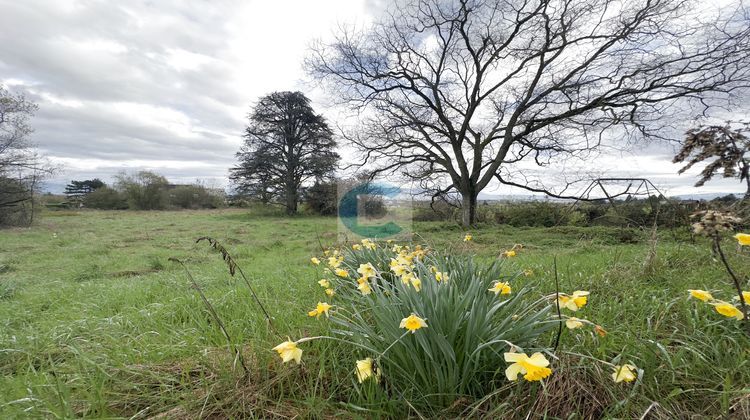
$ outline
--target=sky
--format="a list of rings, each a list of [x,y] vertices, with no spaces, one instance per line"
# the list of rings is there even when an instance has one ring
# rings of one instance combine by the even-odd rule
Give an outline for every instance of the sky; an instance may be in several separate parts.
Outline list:
[[[61,169],[46,183],[49,190],[59,192],[68,181],[98,177],[109,183],[119,171],[153,170],[175,183],[202,182],[213,187],[228,187],[228,169],[234,165],[250,105],[266,93],[283,90],[302,90],[312,99],[314,108],[335,122],[338,114],[303,71],[302,63],[313,38],[328,39],[339,24],[367,25],[384,9],[384,0],[318,0],[230,1],[132,0],[125,2],[86,0],[0,0],[0,83],[14,92],[21,92],[40,106],[31,123],[36,130],[32,137],[40,152]],[[744,191],[738,180],[716,180],[699,189],[692,188],[698,169],[677,177],[678,166],[670,162],[674,152],[672,146],[658,145],[607,155],[598,160],[596,171],[602,175],[647,177],[669,195]],[[490,194],[527,194],[507,187],[493,185],[484,192]],[[352,153],[344,152],[345,161],[353,158]]]

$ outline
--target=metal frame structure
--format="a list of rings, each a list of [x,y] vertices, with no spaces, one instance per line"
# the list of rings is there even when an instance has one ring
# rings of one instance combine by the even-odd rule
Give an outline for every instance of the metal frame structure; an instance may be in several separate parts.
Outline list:
[[[649,180],[645,178],[595,178],[589,185],[575,200],[570,206],[566,215],[573,211],[580,201],[596,201],[606,199],[610,204],[611,208],[617,209],[616,198],[624,196],[627,196],[626,200],[636,196],[643,196],[650,197],[655,194],[659,199],[656,206],[659,206],[662,199],[675,208],[678,207],[669,199]],[[606,183],[628,183],[623,192],[613,194],[605,187]],[[605,197],[591,198],[591,194],[595,191],[598,186]]]

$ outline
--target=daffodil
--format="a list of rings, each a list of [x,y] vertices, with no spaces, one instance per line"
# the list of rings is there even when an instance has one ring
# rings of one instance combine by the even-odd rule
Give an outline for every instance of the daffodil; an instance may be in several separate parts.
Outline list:
[[[465,242],[469,242],[473,240],[473,236],[470,234],[466,234],[464,237],[463,241]]]
[[[511,293],[511,286],[506,282],[502,282],[498,281],[494,283],[493,287],[489,288],[488,291],[496,293],[494,294],[496,295],[500,294],[504,295],[507,295]]]
[[[357,270],[358,273],[362,275],[362,277],[366,278],[370,278],[375,276],[377,272],[373,265],[371,263],[367,263],[365,264],[360,264],[359,268]]]
[[[367,295],[371,293],[373,291],[372,290],[367,279],[360,278],[359,280],[358,278],[358,287],[357,287],[363,295]]]
[[[707,302],[713,299],[713,297],[708,291],[697,289],[688,289],[689,294],[694,298],[698,299],[704,302]]]
[[[421,289],[421,281],[418,277],[412,276],[411,280],[411,284],[415,289],[418,293]]]
[[[504,256],[509,258],[511,257],[515,257],[516,255],[516,254],[515,250],[511,250],[513,249],[509,250],[504,252],[503,253]]]
[[[626,364],[621,366],[619,365],[615,366],[612,375],[613,380],[617,383],[623,382],[630,382],[634,381],[637,377],[637,366],[630,364]]]
[[[409,269],[406,265],[398,264],[394,264],[396,265],[391,265],[391,271],[393,271],[395,275],[400,276],[402,276],[408,273]]]
[[[327,318],[329,315],[328,311],[332,306],[329,304],[325,302],[318,302],[318,303],[315,309],[308,312],[308,316],[313,317],[318,317],[322,314],[325,314]]]
[[[435,272],[435,278],[437,282],[448,281],[449,279],[448,273],[446,272]]]
[[[533,270],[529,269],[525,269],[524,271],[523,269],[523,274],[525,277],[529,277],[533,275],[534,274]]]
[[[336,268],[336,269],[334,272],[337,276],[345,278],[349,277],[349,273],[346,269]]]
[[[401,277],[401,280],[404,285],[408,285],[413,278],[415,277],[413,273],[409,272],[405,272]]]
[[[331,252],[330,250],[324,250],[324,256],[326,257],[330,256]]]
[[[739,245],[744,246],[750,245],[750,234],[741,233],[737,233],[734,237],[738,241]]]
[[[316,257],[312,257],[310,260],[312,264],[317,266],[318,265],[320,264],[320,260]]]
[[[362,248],[363,247],[359,244],[354,244],[353,246],[352,244],[352,249],[356,251],[360,251]]]
[[[375,372],[372,358],[368,358],[361,360],[356,360],[356,366],[357,370],[356,373],[358,381],[361,383],[370,378],[374,378],[375,382],[379,382],[380,377],[379,372]]]
[[[742,320],[744,318],[744,314],[735,306],[729,303],[721,301],[718,301],[714,306],[716,311],[720,314],[726,317],[732,317],[738,320]]]
[[[547,367],[549,362],[542,353],[536,352],[530,357],[523,353],[504,353],[504,358],[506,362],[512,363],[505,371],[506,377],[512,381],[516,381],[519,373],[524,374],[524,378],[528,381],[538,381],[547,377],[552,373],[551,369]]]
[[[329,280],[325,279],[322,279],[318,281],[318,283],[321,287],[326,288],[330,288],[331,286]]]
[[[572,330],[573,329],[579,328],[583,326],[583,322],[579,319],[575,317],[571,317],[567,319],[565,323],[567,328]]]
[[[327,288],[325,291],[326,295],[329,297],[333,297],[335,294],[335,290],[331,288]]]
[[[377,245],[376,243],[369,239],[362,239],[361,243],[363,247],[368,248],[366,249],[372,250],[376,249]]]
[[[343,257],[335,256],[335,255],[328,258],[328,265],[332,268],[338,268],[343,261]]]
[[[587,291],[574,291],[573,295],[571,296],[564,294],[559,294],[558,302],[560,306],[568,309],[572,311],[576,311],[587,304],[587,297],[590,293]]]
[[[750,291],[744,291],[742,292],[743,300],[744,300],[746,304],[750,304]],[[739,296],[736,296],[732,299],[736,300],[739,300]]]
[[[400,322],[399,328],[404,328],[408,330],[414,334],[418,329],[427,327],[426,321],[412,313],[409,317],[402,319],[401,324]]]
[[[277,351],[279,355],[282,359],[283,363],[285,363],[291,360],[295,360],[299,365],[303,351],[297,347],[296,343],[291,341],[286,341],[273,348],[273,350]]]

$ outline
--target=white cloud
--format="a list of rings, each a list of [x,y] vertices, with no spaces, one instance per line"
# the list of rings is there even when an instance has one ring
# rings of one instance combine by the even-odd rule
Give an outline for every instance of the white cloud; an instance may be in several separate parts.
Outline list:
[[[67,169],[52,183],[63,183],[72,179],[98,177],[108,180],[120,170],[152,169],[177,182],[203,178],[226,184],[227,171],[234,163],[249,106],[262,95],[277,90],[303,90],[311,97],[317,110],[326,114],[331,121],[345,121],[339,109],[325,107],[331,99],[305,82],[302,63],[311,39],[330,36],[339,24],[365,25],[386,8],[386,0],[308,0],[187,2],[176,0],[112,2],[108,1],[0,0],[0,82],[16,91],[25,91],[41,108],[32,122],[36,129],[34,140],[44,153]],[[597,163],[616,174],[648,174],[673,191],[687,191],[695,179],[688,174],[676,177],[677,166],[669,164],[670,156],[662,150],[639,151],[640,156],[608,158]],[[735,187],[733,182],[716,181],[703,189]],[[501,191],[507,187],[493,186],[487,192]]]

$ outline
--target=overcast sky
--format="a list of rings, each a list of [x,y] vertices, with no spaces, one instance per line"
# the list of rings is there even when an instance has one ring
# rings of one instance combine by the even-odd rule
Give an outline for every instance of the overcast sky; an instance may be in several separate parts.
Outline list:
[[[227,186],[227,172],[234,163],[249,106],[262,95],[279,90],[301,90],[311,97],[315,108],[335,120],[337,113],[326,108],[323,93],[312,89],[301,67],[310,40],[329,36],[339,23],[367,24],[383,6],[378,0],[194,1],[169,0],[120,2],[88,0],[0,0],[0,82],[13,91],[23,92],[40,106],[31,124],[36,128],[33,138],[41,152],[63,168],[48,185],[55,190],[71,180],[98,177],[109,182],[117,172],[150,169],[179,184],[199,179],[218,186]],[[700,189],[690,188],[696,177],[676,174],[678,167],[669,163],[674,152],[666,145],[601,159],[598,170],[609,176],[646,176],[670,194],[744,191],[737,180],[717,180]],[[487,193],[509,194],[508,188],[492,187]]]

